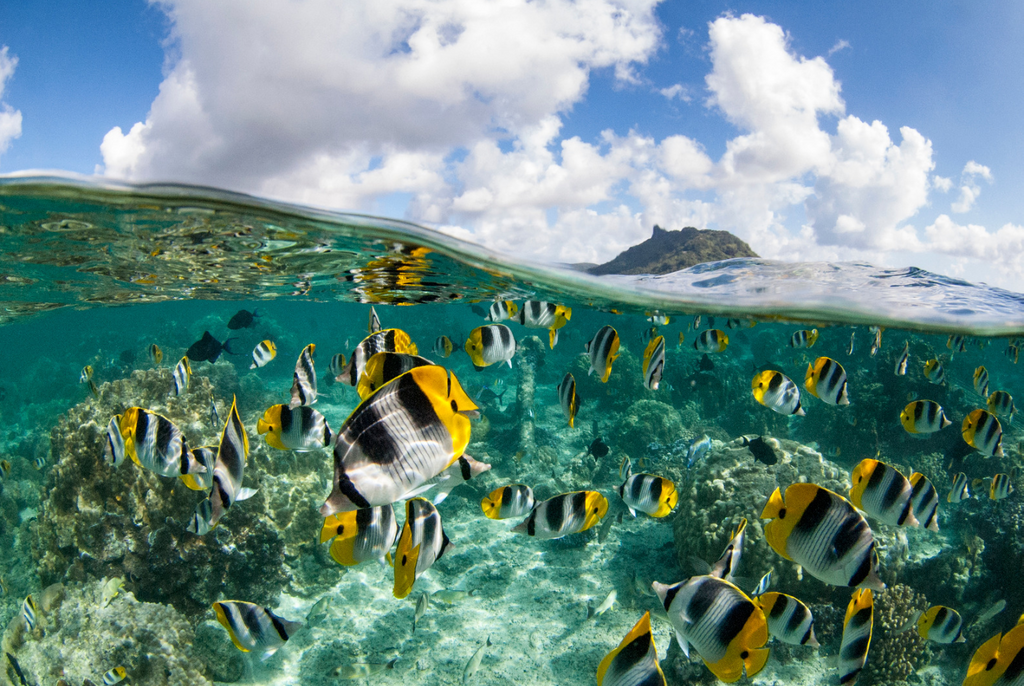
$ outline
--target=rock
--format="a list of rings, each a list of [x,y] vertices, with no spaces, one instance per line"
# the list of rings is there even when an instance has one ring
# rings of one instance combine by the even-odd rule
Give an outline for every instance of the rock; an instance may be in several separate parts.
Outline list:
[[[689,226],[678,231],[667,231],[656,225],[651,238],[628,249],[609,262],[589,269],[589,273],[596,275],[617,274],[667,274],[703,263],[741,257],[758,257],[745,242],[726,231],[700,230]]]

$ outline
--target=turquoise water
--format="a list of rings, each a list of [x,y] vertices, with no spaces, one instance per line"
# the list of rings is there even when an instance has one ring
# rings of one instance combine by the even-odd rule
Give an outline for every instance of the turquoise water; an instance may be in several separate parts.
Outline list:
[[[860,684],[961,683],[977,646],[1014,626],[1023,611],[1020,478],[1021,437],[1011,416],[1000,417],[1003,455],[986,457],[961,436],[963,420],[987,402],[975,389],[974,372],[984,365],[990,388],[1021,396],[1019,368],[1007,350],[1024,331],[1022,296],[914,270],[880,270],[867,265],[781,264],[749,259],[706,265],[665,277],[591,277],[553,266],[524,264],[410,225],[367,217],[330,214],[202,189],[174,187],[101,187],[46,178],[0,184],[0,458],[10,463],[0,491],[0,617],[5,646],[30,684],[101,682],[105,671],[123,665],[131,683],[334,684],[353,669],[373,672],[363,683],[463,684],[467,664],[488,637],[478,669],[466,684],[593,684],[599,664],[647,611],[667,684],[714,683],[715,677],[692,649],[687,661],[651,582],[678,583],[716,561],[744,517],[747,541],[734,582],[746,594],[772,569],[772,589],[798,597],[813,611],[820,649],[772,641],[766,666],[748,680],[758,683],[837,684],[839,651],[850,588],[825,583],[781,556],[767,544],[761,511],[775,488],[808,481],[848,497],[851,471],[866,457],[927,477],[938,491],[938,531],[893,526],[869,516],[886,592],[875,593],[874,635]],[[289,401],[296,361],[305,345],[316,344],[317,410],[336,433],[361,401],[354,388],[327,379],[332,355],[350,355],[367,333],[371,303],[384,327],[404,330],[425,357],[449,370],[480,407],[465,452],[492,468],[453,490],[436,508],[453,547],[417,579],[407,599],[393,596],[393,568],[370,561],[351,568],[337,564],[318,540],[334,471],[330,448],[301,452],[273,449],[256,428],[268,407]],[[212,532],[200,537],[185,530],[204,493],[126,461],[115,469],[102,460],[109,418],[135,405],[169,418],[192,446],[217,445],[234,397],[249,440],[243,483],[258,493],[233,505]],[[606,497],[608,512],[589,530],[548,542],[510,531],[522,519],[490,520],[481,511],[481,498],[509,482],[530,485],[538,500],[584,489]],[[512,361],[477,370],[462,349],[443,359],[432,350],[441,334],[462,347],[494,300],[546,300],[573,308],[553,350],[546,331],[505,321],[519,344]],[[210,606],[222,599],[251,602],[304,625],[267,661],[236,649]],[[668,517],[630,516],[618,493],[625,458],[639,471],[672,481],[679,499]],[[919,609],[945,604],[963,615],[965,642],[943,645],[900,630]],[[783,372],[799,386],[804,416],[783,416],[758,403],[750,391],[754,375],[768,369]],[[822,355],[841,363],[848,378],[849,405],[829,405],[805,391],[804,372]],[[170,395],[174,364],[207,332],[231,348],[214,362],[192,360],[189,391]],[[664,376],[657,391],[644,387],[643,359],[653,312],[666,315]],[[615,327],[621,344],[606,384],[591,374],[584,346],[605,325]],[[953,424],[934,433],[911,435],[900,424],[900,411],[915,400],[934,400]],[[567,372],[573,373],[582,405],[570,429],[555,388]],[[711,327],[730,339],[721,353],[694,350],[694,342]],[[265,339],[274,342],[278,355],[263,368],[250,369],[252,348]],[[974,496],[957,504],[946,501],[957,473],[965,474]],[[989,480],[1004,473],[1015,490],[998,501],[988,498]],[[811,349],[790,347],[792,334],[815,327],[819,336]],[[21,683],[9,658],[0,655],[0,683]],[[30,593],[36,605],[36,628],[25,631],[22,607]],[[258,314],[251,328],[227,328],[240,309]],[[759,460],[743,442],[761,436],[772,450]],[[710,451],[689,464],[686,451],[707,436]],[[925,378],[926,361],[943,364],[942,383]],[[413,630],[416,601],[426,591],[432,596]],[[109,579],[124,579],[117,596],[103,598]],[[88,364],[97,393],[79,379]],[[906,343],[906,375],[894,373]],[[163,351],[159,365],[147,353],[152,343]],[[881,346],[873,352],[874,326],[882,326]],[[399,528],[406,522],[402,502],[395,507]],[[949,335],[965,335],[962,352]],[[999,600],[1006,609],[983,618]],[[610,609],[594,612],[614,592]]]

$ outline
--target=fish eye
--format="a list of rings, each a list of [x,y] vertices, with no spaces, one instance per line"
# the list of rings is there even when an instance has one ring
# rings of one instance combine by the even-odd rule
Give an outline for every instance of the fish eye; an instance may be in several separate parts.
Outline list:
[[[997,658],[991,658],[986,665],[986,671],[988,671],[994,668],[997,662]]]
[[[458,411],[458,407],[457,402],[453,399],[451,402],[451,406],[452,410],[456,412]]]
[[[407,564],[407,555],[403,555],[401,565],[404,566]]]
[[[740,656],[742,660],[746,660],[749,656],[749,652],[745,650],[740,655]]]
[[[783,508],[779,510],[779,519],[784,519],[786,515],[786,510],[787,509]]]

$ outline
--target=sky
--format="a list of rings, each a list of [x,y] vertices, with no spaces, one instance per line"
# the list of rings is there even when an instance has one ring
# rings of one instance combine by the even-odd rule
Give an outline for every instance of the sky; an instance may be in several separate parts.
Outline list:
[[[169,181],[208,185],[290,202],[410,220],[524,259],[600,263],[650,236],[652,226],[725,229],[742,238],[762,257],[791,261],[862,261],[889,267],[911,266],[1024,292],[1024,167],[1019,160],[1024,145],[1023,4],[1010,1],[723,2],[692,0],[380,0],[372,2],[232,0],[107,1],[9,0],[0,4],[0,174],[53,169],[136,182]]]

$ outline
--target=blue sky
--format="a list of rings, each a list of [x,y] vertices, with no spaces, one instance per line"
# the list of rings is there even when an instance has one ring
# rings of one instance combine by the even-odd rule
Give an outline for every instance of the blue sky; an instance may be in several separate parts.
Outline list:
[[[1024,11],[1019,3],[880,2],[838,3],[594,0],[504,3],[469,15],[455,0],[400,0],[372,5],[311,0],[304,2],[26,2],[0,3],[0,174],[29,169],[56,169],[142,181],[169,180],[213,185],[291,201],[406,218],[525,257],[571,261],[602,261],[649,235],[651,224],[730,229],[764,256],[779,259],[863,260],[890,266],[913,265],[1024,291],[1024,224],[1018,190],[1024,181],[1018,151],[1024,147],[1022,30]]]

